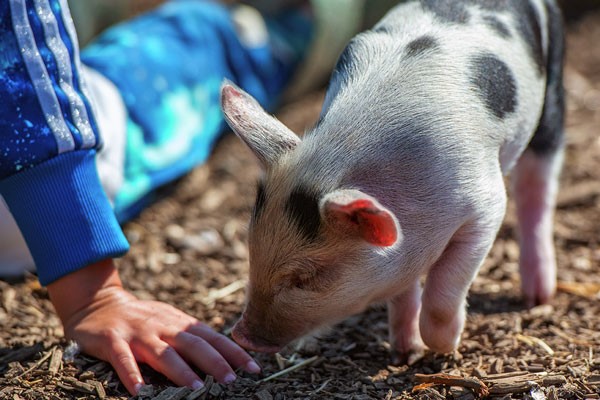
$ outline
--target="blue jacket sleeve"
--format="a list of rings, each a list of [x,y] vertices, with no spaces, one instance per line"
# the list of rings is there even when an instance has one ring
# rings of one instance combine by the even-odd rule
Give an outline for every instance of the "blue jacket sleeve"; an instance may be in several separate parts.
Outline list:
[[[80,72],[79,49],[66,0],[53,0],[37,2],[30,0],[7,0],[0,3],[0,139],[0,191],[21,230],[36,264],[41,284],[47,284],[69,273],[101,260],[122,255],[127,251],[128,245],[101,186],[95,166],[95,154],[101,143],[93,113]]]

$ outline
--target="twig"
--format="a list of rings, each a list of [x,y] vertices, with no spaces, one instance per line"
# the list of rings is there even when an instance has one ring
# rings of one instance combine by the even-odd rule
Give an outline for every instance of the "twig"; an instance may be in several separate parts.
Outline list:
[[[539,383],[541,380],[548,376],[547,372],[543,371],[543,372],[532,373],[528,373],[521,375],[517,375],[510,377],[499,378],[491,379],[482,379],[490,387],[494,385],[501,384],[522,382],[529,381],[534,381]]]
[[[491,387],[489,393],[495,395],[503,395],[508,394],[521,393],[527,391],[531,389],[537,385],[537,383],[532,381],[520,381],[522,382],[502,383],[498,384]]]
[[[530,375],[530,371],[512,371],[510,372],[503,373],[497,374],[492,374],[488,375],[483,378],[485,380],[499,380],[503,379],[516,377],[519,376]]]
[[[53,349],[51,349],[39,360],[31,367],[17,376],[16,378],[20,378],[37,368],[50,357],[53,353]]]
[[[203,299],[201,301],[202,304],[206,306],[212,306],[216,301],[234,293],[239,290],[244,288],[246,285],[246,280],[237,280],[226,286],[220,289],[213,290],[209,291],[208,295]]]
[[[289,361],[285,358],[279,353],[275,353],[275,359],[280,370],[281,370],[285,369],[286,365]]]
[[[517,340],[521,341],[529,345],[536,345],[540,347],[545,351],[551,356],[555,355],[554,354],[554,350],[547,344],[541,339],[531,336],[518,334],[515,336]]]
[[[106,393],[104,389],[104,387],[101,382],[95,381],[93,381],[92,384],[95,388],[97,396],[102,400],[104,400],[106,397]]]
[[[567,378],[562,375],[552,375],[550,376],[544,377],[541,382],[543,386],[559,386],[563,385],[567,383]]]
[[[415,374],[416,381],[420,383],[427,383],[440,384],[448,386],[458,386],[473,389],[478,396],[484,397],[488,395],[488,388],[486,384],[477,378],[473,377],[464,377],[442,373],[441,373],[427,375],[423,374]]]
[[[52,376],[56,374],[60,368],[62,360],[63,353],[61,349],[57,347],[56,346],[52,352],[52,356],[49,363],[49,367],[48,369],[50,373]]]
[[[585,283],[577,282],[570,282],[558,281],[557,284],[557,289],[561,291],[577,295],[589,299],[597,299],[600,295],[600,284],[596,283],[589,282]]]
[[[68,376],[63,378],[64,383],[65,381],[68,385],[73,387],[73,389],[87,394],[94,394],[96,393],[96,389],[95,385],[87,383],[82,382],[77,379],[73,377]]]
[[[422,383],[414,386],[412,390],[412,392],[413,394],[417,392],[425,390],[434,386],[435,386],[435,383],[434,383],[428,382],[430,383]]]
[[[32,381],[20,381],[27,386],[32,387],[37,384],[43,382],[43,379],[39,378],[41,379],[36,379]]]
[[[501,395],[525,392],[537,386],[559,386],[565,384],[567,381],[565,377],[561,375],[549,375],[545,372],[539,373],[528,373],[524,375],[516,375],[511,377],[507,376],[498,378],[491,380],[486,379],[485,382],[488,386],[490,395]]]
[[[311,395],[314,395],[318,393],[324,389],[331,381],[333,379],[328,379],[318,388],[311,393]]]
[[[269,381],[278,378],[291,372],[304,367],[312,363],[318,359],[319,357],[320,356],[316,355],[290,367],[287,368],[267,377],[258,381],[258,383],[261,383]]]
[[[558,328],[553,326],[549,326],[549,330],[554,334],[566,340],[570,343],[579,345],[588,346],[592,346],[593,344],[589,341],[575,338],[570,336]]]

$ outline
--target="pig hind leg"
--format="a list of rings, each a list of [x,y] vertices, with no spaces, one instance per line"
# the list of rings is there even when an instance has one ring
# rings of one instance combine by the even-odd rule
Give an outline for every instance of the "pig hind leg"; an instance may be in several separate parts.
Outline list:
[[[486,214],[460,228],[455,234],[441,256],[428,272],[422,298],[422,306],[420,318],[420,330],[422,338],[426,345],[434,351],[444,353],[455,350],[458,345],[464,325],[466,314],[466,297],[470,286],[476,274],[488,253],[493,243],[505,213],[506,195],[502,181],[499,177],[497,196],[493,203],[486,207]]]
[[[387,301],[388,308],[389,338],[394,354],[394,362],[398,364],[412,364],[420,358],[423,354],[424,346],[419,330],[419,316],[421,305],[421,298],[422,288],[418,279],[407,291]]]
[[[533,141],[520,158],[515,167],[512,175],[513,191],[515,196],[516,210],[519,222],[518,233],[520,248],[520,267],[522,292],[526,302],[529,307],[548,302],[554,294],[556,289],[556,263],[553,239],[553,220],[558,188],[558,178],[563,157],[563,144],[557,144],[550,147],[541,147]],[[562,129],[562,126],[557,125],[551,129]],[[546,132],[538,130],[537,135]]]
[[[556,264],[553,240],[553,218],[558,181],[558,175],[562,158],[562,152],[542,156],[528,149],[521,157],[515,168],[513,176],[513,187],[519,223],[518,233],[520,245],[520,267],[522,291],[526,304],[530,307],[548,302],[554,294],[556,289]]]
[[[556,264],[553,240],[553,218],[558,186],[558,177],[563,158],[564,92],[562,84],[563,38],[562,22],[559,12],[547,2],[549,8],[550,38],[547,72],[547,83],[545,103],[539,125],[528,147],[521,156],[513,171],[512,180],[519,223],[520,259],[520,268],[523,294],[529,307],[548,302],[554,294],[556,287]]]

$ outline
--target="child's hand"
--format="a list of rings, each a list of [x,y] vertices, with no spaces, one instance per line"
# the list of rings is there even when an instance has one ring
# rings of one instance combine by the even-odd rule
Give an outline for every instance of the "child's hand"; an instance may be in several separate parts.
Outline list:
[[[75,340],[84,352],[111,363],[125,386],[134,396],[144,382],[136,362],[146,363],[178,385],[198,388],[203,383],[189,365],[194,365],[203,371],[214,376],[219,382],[228,383],[235,379],[234,368],[241,368],[252,373],[258,373],[261,369],[244,350],[230,340],[194,318],[167,304],[154,301],[142,301],[124,290],[111,260],[87,267],[66,276],[48,285],[50,297],[63,323],[66,337]]]

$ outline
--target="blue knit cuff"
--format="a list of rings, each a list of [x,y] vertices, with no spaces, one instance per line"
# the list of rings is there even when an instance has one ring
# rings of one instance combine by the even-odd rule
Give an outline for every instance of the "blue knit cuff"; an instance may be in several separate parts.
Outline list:
[[[95,164],[95,150],[82,150],[62,154],[31,169],[25,170],[0,181],[0,190],[24,237],[35,262],[41,284],[46,285],[65,275],[99,261],[120,256],[127,252],[129,247],[99,180]]]

